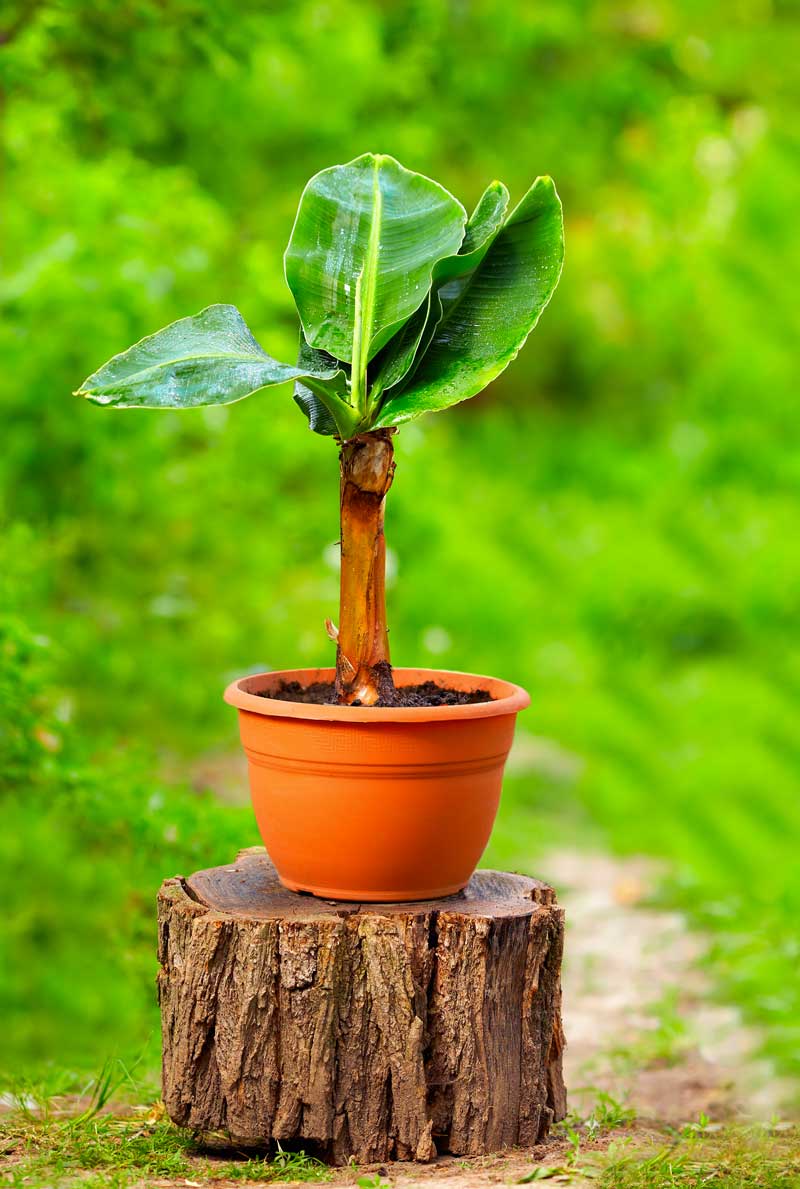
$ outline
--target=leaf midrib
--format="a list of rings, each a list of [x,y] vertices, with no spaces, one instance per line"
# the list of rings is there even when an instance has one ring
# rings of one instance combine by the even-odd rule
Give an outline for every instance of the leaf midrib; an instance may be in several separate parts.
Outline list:
[[[356,303],[353,352],[354,362],[357,355],[356,400],[357,407],[365,406],[367,400],[367,372],[372,335],[377,291],[377,265],[380,248],[380,238],[383,213],[383,197],[380,183],[379,158],[375,157],[373,164],[372,191],[373,202],[372,219],[364,262],[356,283]]]

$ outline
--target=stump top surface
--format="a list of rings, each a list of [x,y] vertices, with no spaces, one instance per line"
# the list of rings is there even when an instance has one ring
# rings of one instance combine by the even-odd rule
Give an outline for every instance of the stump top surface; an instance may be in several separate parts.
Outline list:
[[[212,910],[232,917],[248,919],[312,921],[324,917],[350,916],[356,914],[383,916],[404,916],[443,912],[466,916],[529,916],[533,905],[553,905],[556,899],[553,889],[541,881],[522,875],[485,870],[477,871],[463,892],[442,899],[416,902],[362,904],[355,902],[324,900],[308,894],[293,893],[281,884],[271,861],[262,847],[241,851],[234,863],[196,872],[183,881],[189,896]]]

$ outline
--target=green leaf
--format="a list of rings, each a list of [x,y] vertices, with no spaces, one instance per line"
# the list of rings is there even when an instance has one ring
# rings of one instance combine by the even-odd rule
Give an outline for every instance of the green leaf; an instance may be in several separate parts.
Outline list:
[[[471,275],[481,263],[504,225],[509,198],[508,190],[502,183],[495,181],[487,188],[468,222],[464,240],[458,254],[439,263],[434,274],[444,316],[452,304],[459,299],[469,283]]]
[[[431,292],[421,305],[376,357],[369,369],[369,390],[370,402],[377,402],[383,391],[397,385],[405,378],[418,354],[419,345],[427,326],[430,313]]]
[[[186,408],[237,401],[260,389],[308,376],[324,382],[333,380],[342,369],[336,362],[321,367],[314,363],[302,368],[278,362],[265,353],[256,341],[237,309],[229,305],[211,305],[196,315],[178,320],[113,358],[85,381],[76,393],[98,404],[119,407]]]
[[[463,240],[457,254],[439,261],[434,270],[434,283],[447,281],[467,275],[480,263],[504,224],[510,194],[503,183],[495,180],[486,189],[467,223]]]
[[[355,430],[355,417],[348,405],[347,378],[344,370],[339,370],[332,380],[310,379],[296,380],[293,399],[307,416],[311,430],[321,435],[346,437]],[[341,369],[341,365],[326,352],[317,350],[309,346],[301,328],[297,367],[306,372],[313,370],[321,371],[335,367]]]
[[[488,187],[467,223],[463,241],[458,255],[445,257],[436,264],[433,270],[433,286],[426,299],[373,359],[368,370],[369,403],[377,403],[385,391],[401,384],[424,352],[442,315],[442,306],[435,293],[437,282],[448,281],[448,291],[455,283],[454,278],[461,278],[460,283],[466,283],[465,278],[480,262],[503,224],[508,202],[508,191],[502,183],[495,181]],[[339,433],[336,422],[323,401],[306,385],[298,381],[295,387],[295,400],[308,417],[310,426],[315,432],[326,435]],[[329,353],[309,347],[302,330],[298,367],[312,361],[318,366],[329,366],[335,362]],[[340,397],[347,399],[346,380],[343,374],[331,384],[337,385]]]
[[[310,179],[303,193],[285,256],[285,275],[295,300],[308,344],[352,364],[352,404],[363,413],[366,409],[366,372],[368,363],[423,303],[431,286],[433,269],[437,261],[456,252],[463,238],[466,214],[460,203],[435,181],[404,168],[391,157],[367,153],[347,164],[325,169]]]
[[[509,199],[508,189],[500,181],[493,181],[484,193],[468,221],[463,241],[458,254],[439,261],[435,267],[424,329],[417,341],[413,360],[399,379],[392,382],[395,386],[405,379],[404,387],[408,387],[431,342],[445,311],[460,295],[469,280],[469,276],[481,262],[503,225]],[[392,386],[387,383],[384,388]]]
[[[409,386],[396,396],[388,398],[375,422],[376,427],[395,426],[431,411],[441,410],[476,394],[499,375],[516,356],[553,293],[560,277],[563,260],[563,226],[560,200],[550,177],[538,178],[495,237],[481,263],[471,273],[461,295],[448,306]]]

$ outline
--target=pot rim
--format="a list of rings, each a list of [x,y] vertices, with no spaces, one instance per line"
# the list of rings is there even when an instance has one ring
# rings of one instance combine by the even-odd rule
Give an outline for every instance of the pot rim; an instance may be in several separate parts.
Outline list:
[[[251,675],[234,680],[224,691],[224,700],[240,710],[266,716],[342,722],[373,722],[378,723],[462,720],[493,717],[516,713],[530,704],[530,696],[524,687],[493,677],[456,671],[398,667],[392,669],[397,686],[404,686],[430,680],[444,682],[457,689],[485,688],[494,696],[493,701],[455,706],[423,707],[360,707],[306,704],[265,697],[255,691],[285,680],[309,684],[318,681],[333,681],[336,669],[330,667],[270,671]]]

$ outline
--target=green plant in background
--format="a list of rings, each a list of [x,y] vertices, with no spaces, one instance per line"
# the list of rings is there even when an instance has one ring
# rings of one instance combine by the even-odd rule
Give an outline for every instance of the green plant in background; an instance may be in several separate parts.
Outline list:
[[[569,264],[535,342],[483,396],[399,432],[387,578],[393,652],[435,667],[506,673],[532,691],[488,862],[547,874],[546,847],[588,844],[665,860],[664,900],[708,933],[720,992],[763,1030],[766,1049],[786,1073],[800,1074],[796,851],[800,827],[796,629],[800,592],[796,373],[800,95],[800,22],[790,4],[749,0],[726,6],[683,0],[452,4],[449,0],[281,0],[268,6],[233,0],[11,3],[0,14],[3,168],[0,409],[0,687],[11,714],[0,731],[0,903],[28,906],[0,920],[0,1066],[14,1072],[54,1063],[92,1071],[114,1050],[135,1058],[155,1030],[153,900],[162,876],[230,860],[236,846],[252,841],[250,815],[174,782],[176,768],[202,789],[232,743],[229,711],[214,691],[249,668],[321,667],[331,646],[317,629],[337,597],[333,450],[312,450],[288,398],[140,417],[106,416],[66,395],[92,362],[221,297],[244,310],[255,335],[279,360],[297,358],[297,313],[276,263],[287,244],[303,182],[323,166],[379,145],[474,205],[492,176],[522,195],[535,165],[555,172],[568,216]],[[213,787],[245,785],[238,772]]]
[[[384,500],[394,474],[393,431],[403,423],[476,395],[514,359],[557,286],[563,261],[563,227],[560,202],[551,179],[539,177],[509,215],[507,187],[493,181],[468,220],[463,206],[437,182],[408,170],[389,156],[369,154],[314,175],[304,190],[285,257],[286,278],[302,322],[297,366],[277,362],[261,348],[236,308],[217,304],[171,325],[116,356],[87,379],[76,393],[98,404],[120,408],[182,409],[232,403],[263,389],[295,381],[295,398],[316,433],[333,436],[341,443],[341,583],[335,690],[341,703],[394,703],[385,604]]]

